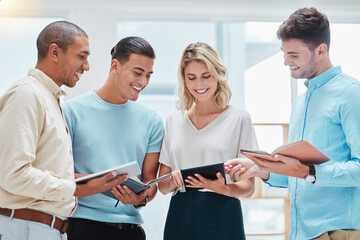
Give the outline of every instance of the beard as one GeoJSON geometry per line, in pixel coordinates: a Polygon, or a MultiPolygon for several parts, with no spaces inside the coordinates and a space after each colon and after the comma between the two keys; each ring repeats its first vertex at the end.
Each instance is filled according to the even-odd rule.
{"type": "Polygon", "coordinates": [[[310,79],[314,77],[316,75],[318,67],[318,64],[315,59],[315,56],[313,55],[310,60],[308,64],[304,67],[302,72],[295,78],[299,79],[298,78],[310,79]]]}

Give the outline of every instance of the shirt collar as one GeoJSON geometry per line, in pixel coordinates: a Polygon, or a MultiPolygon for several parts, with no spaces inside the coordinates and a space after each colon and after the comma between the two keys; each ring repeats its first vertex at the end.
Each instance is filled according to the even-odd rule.
{"type": "Polygon", "coordinates": [[[311,88],[320,87],[330,80],[331,79],[336,75],[343,72],[340,66],[336,66],[327,70],[319,75],[309,80],[305,80],[304,84],[307,88],[311,88]]]}
{"type": "Polygon", "coordinates": [[[49,77],[43,72],[40,70],[35,68],[31,68],[28,73],[28,75],[30,75],[34,77],[44,85],[52,94],[55,98],[59,100],[61,96],[66,95],[66,93],[49,77]]]}

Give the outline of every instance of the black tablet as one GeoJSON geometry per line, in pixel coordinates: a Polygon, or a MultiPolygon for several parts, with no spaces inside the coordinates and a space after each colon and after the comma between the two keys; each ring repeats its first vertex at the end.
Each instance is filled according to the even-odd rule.
{"type": "MultiPolygon", "coordinates": [[[[197,173],[206,178],[213,180],[217,179],[217,175],[216,177],[217,172],[220,172],[225,179],[225,176],[224,163],[215,163],[217,164],[213,164],[196,167],[184,169],[181,170],[182,177],[184,181],[188,176],[192,176],[195,177],[194,174],[197,173]]],[[[198,188],[190,188],[186,187],[186,192],[187,191],[195,190],[198,188]]],[[[185,186],[186,186],[186,182],[184,182],[185,186]]]]}

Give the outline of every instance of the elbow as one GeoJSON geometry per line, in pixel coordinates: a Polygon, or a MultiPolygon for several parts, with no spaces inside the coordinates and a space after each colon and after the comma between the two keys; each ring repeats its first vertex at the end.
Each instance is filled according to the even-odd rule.
{"type": "Polygon", "coordinates": [[[160,189],[158,190],[164,195],[168,194],[164,191],[160,189]]]}
{"type": "Polygon", "coordinates": [[[160,193],[161,192],[164,196],[165,195],[167,194],[164,187],[163,188],[163,184],[159,183],[158,185],[158,189],[160,193]]]}
{"type": "Polygon", "coordinates": [[[167,190],[159,186],[159,192],[160,192],[164,195],[168,194],[168,192],[166,191],[167,190]]]}
{"type": "Polygon", "coordinates": [[[161,185],[160,183],[158,186],[159,191],[164,195],[166,195],[171,192],[173,192],[167,187],[166,182],[164,185],[163,181],[161,185]]]}

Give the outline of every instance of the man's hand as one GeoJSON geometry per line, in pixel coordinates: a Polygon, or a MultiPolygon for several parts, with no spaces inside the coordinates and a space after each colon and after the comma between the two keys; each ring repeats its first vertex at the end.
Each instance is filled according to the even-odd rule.
{"type": "Polygon", "coordinates": [[[117,178],[112,180],[111,179],[117,176],[117,172],[113,171],[101,177],[95,178],[88,181],[86,183],[76,184],[76,189],[74,195],[74,196],[79,197],[84,197],[88,196],[107,191],[108,190],[115,187],[126,180],[128,174],[124,174],[117,178]]]}
{"type": "Polygon", "coordinates": [[[235,181],[239,181],[252,178],[253,177],[259,177],[263,179],[264,180],[268,180],[269,176],[269,172],[268,171],[264,171],[258,167],[256,163],[253,161],[249,159],[245,158],[237,158],[229,160],[224,164],[226,173],[228,173],[235,181]]]}
{"type": "Polygon", "coordinates": [[[273,157],[278,161],[272,161],[264,159],[259,158],[253,159],[256,164],[261,170],[271,172],[276,174],[290,176],[299,178],[303,178],[308,175],[309,171],[309,166],[302,164],[298,159],[284,156],[279,154],[278,154],[273,157]]]}
{"type": "Polygon", "coordinates": [[[146,189],[140,193],[138,194],[134,193],[129,187],[119,185],[114,188],[111,191],[118,199],[120,201],[124,204],[132,204],[136,206],[144,203],[145,198],[149,195],[151,191],[151,187],[155,187],[153,186],[152,186],[146,189]]]}

